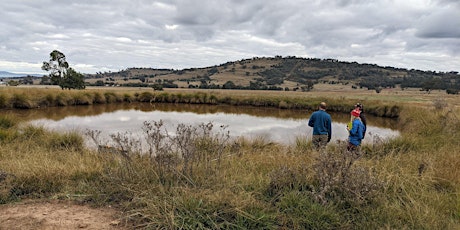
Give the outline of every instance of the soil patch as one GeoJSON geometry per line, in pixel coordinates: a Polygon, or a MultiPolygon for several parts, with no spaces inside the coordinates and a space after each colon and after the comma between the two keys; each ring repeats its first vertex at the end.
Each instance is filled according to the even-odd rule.
{"type": "Polygon", "coordinates": [[[0,205],[0,230],[14,230],[35,229],[44,230],[67,229],[115,230],[126,229],[122,227],[118,218],[122,213],[110,207],[102,208],[93,208],[86,205],[80,205],[70,201],[26,201],[19,203],[0,205]]]}

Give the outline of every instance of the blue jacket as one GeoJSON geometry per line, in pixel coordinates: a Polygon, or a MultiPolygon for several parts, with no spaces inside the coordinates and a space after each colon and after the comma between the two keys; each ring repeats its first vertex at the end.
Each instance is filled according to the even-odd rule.
{"type": "Polygon", "coordinates": [[[332,133],[332,129],[331,126],[332,121],[331,117],[326,111],[322,110],[318,110],[318,111],[313,112],[309,120],[308,125],[313,128],[313,135],[328,135],[328,141],[330,141],[332,133]]]}
{"type": "Polygon", "coordinates": [[[365,127],[361,120],[359,119],[354,119],[353,121],[352,128],[353,129],[349,130],[349,142],[354,145],[357,146],[359,146],[360,145],[362,140],[364,137],[364,133],[365,127]]]}

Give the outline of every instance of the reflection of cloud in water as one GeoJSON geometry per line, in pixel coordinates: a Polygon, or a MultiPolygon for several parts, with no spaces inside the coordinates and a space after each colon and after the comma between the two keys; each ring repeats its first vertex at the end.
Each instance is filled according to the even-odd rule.
{"type": "MultiPolygon", "coordinates": [[[[250,138],[259,137],[263,137],[269,140],[289,144],[293,143],[297,137],[307,138],[311,138],[312,128],[307,126],[308,118],[302,119],[285,119],[270,117],[259,117],[243,114],[228,114],[224,113],[202,114],[198,114],[190,112],[173,112],[155,111],[145,112],[137,110],[122,110],[95,116],[78,117],[72,116],[56,121],[44,119],[32,121],[32,123],[42,125],[47,128],[58,130],[99,130],[106,135],[129,132],[139,136],[142,132],[143,121],[158,121],[163,120],[164,128],[170,133],[174,132],[178,124],[183,124],[196,126],[202,123],[212,122],[215,126],[214,132],[219,132],[218,126],[226,126],[231,136],[244,136],[250,138]]],[[[374,136],[378,136],[381,138],[390,138],[399,135],[399,132],[389,129],[370,126],[367,129],[367,134],[364,142],[371,142],[374,136]]],[[[333,122],[332,128],[333,130],[332,141],[339,140],[346,140],[348,136],[345,123],[339,123],[333,122]]]]}

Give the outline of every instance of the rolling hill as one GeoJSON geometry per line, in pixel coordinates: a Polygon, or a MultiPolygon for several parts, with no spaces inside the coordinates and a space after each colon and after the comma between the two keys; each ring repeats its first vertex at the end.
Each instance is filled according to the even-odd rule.
{"type": "Polygon", "coordinates": [[[164,87],[203,88],[218,88],[280,90],[310,90],[316,83],[337,84],[343,84],[362,88],[375,89],[399,86],[405,88],[409,87],[422,88],[426,90],[437,89],[460,89],[460,75],[456,72],[440,72],[402,69],[388,66],[384,67],[373,64],[360,64],[356,62],[345,62],[334,59],[300,58],[275,56],[277,57],[258,57],[230,62],[219,65],[202,68],[192,68],[179,70],[169,69],[139,68],[130,68],[117,72],[102,73],[87,75],[86,80],[89,84],[102,85],[137,86],[147,86],[160,85],[164,87]]]}

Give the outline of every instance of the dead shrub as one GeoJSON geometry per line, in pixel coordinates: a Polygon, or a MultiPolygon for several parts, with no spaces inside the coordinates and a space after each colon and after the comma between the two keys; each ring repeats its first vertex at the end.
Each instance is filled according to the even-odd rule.
{"type": "Polygon", "coordinates": [[[315,164],[313,166],[315,177],[317,183],[313,190],[313,195],[317,202],[324,204],[331,202],[342,204],[348,203],[349,204],[360,205],[371,201],[374,196],[378,191],[381,186],[379,181],[374,177],[373,173],[370,169],[354,164],[362,156],[360,151],[348,151],[344,142],[340,147],[332,151],[325,150],[320,152],[315,164]]]}

